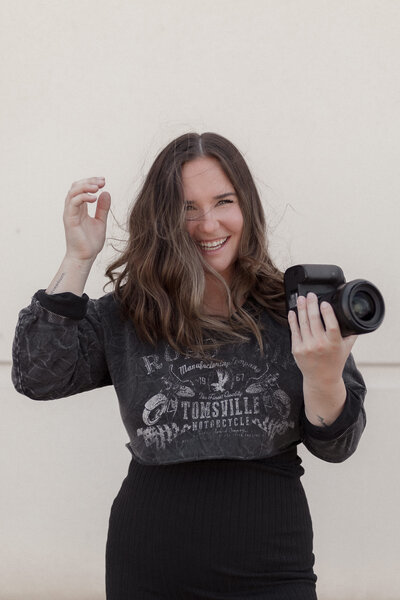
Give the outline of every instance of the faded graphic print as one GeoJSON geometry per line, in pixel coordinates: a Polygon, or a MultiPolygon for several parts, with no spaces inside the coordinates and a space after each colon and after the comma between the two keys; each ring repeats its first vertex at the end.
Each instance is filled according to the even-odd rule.
{"type": "Polygon", "coordinates": [[[296,425],[291,415],[292,404],[288,395],[279,385],[279,373],[263,362],[263,372],[258,364],[235,357],[230,361],[221,362],[187,361],[178,365],[178,355],[168,355],[164,356],[156,355],[141,357],[148,376],[154,378],[159,374],[160,390],[145,401],[142,414],[143,426],[136,430],[137,437],[142,439],[147,447],[154,446],[158,449],[166,449],[169,444],[179,436],[189,433],[190,438],[228,435],[245,438],[260,438],[260,434],[269,443],[277,436],[281,436],[296,425]],[[168,375],[161,375],[162,371],[168,375]]]}
{"type": "Polygon", "coordinates": [[[158,422],[162,415],[166,412],[172,412],[174,417],[178,408],[179,401],[179,397],[193,397],[195,394],[194,390],[179,379],[173,372],[173,368],[171,365],[169,368],[171,378],[164,377],[160,378],[163,384],[163,393],[159,393],[151,397],[145,404],[143,415],[143,419],[144,423],[150,426],[158,422]]]}
{"type": "Polygon", "coordinates": [[[267,433],[271,440],[277,435],[282,435],[290,428],[294,428],[295,424],[293,420],[289,420],[291,406],[291,402],[289,397],[284,390],[280,389],[278,383],[279,375],[277,372],[269,374],[269,366],[266,371],[257,379],[246,388],[246,392],[250,394],[262,394],[262,399],[264,404],[266,415],[262,422],[257,418],[252,421],[267,433]]]}

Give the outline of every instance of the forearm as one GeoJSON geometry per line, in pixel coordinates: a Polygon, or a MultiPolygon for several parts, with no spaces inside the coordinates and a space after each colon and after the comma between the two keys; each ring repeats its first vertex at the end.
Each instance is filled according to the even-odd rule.
{"type": "Polygon", "coordinates": [[[46,294],[56,294],[66,292],[70,292],[80,296],[82,295],[94,260],[77,260],[65,256],[58,271],[46,290],[46,294]]]}
{"type": "Polygon", "coordinates": [[[332,382],[325,382],[321,381],[315,382],[303,379],[303,390],[306,418],[314,425],[323,427],[331,425],[339,416],[343,409],[346,399],[347,391],[343,379],[342,377],[338,381],[332,382]]]}

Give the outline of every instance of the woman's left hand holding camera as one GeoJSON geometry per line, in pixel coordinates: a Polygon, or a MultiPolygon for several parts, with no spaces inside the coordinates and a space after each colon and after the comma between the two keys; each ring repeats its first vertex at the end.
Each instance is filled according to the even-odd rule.
{"type": "Polygon", "coordinates": [[[292,352],[296,362],[303,375],[303,389],[306,417],[312,424],[320,426],[327,426],[333,423],[342,411],[346,398],[346,390],[342,375],[345,363],[358,336],[354,335],[342,338],[339,325],[332,306],[326,302],[322,302],[320,308],[316,294],[310,292],[307,297],[299,296],[297,304],[298,320],[293,310],[289,311],[288,319],[292,335],[292,352]]]}

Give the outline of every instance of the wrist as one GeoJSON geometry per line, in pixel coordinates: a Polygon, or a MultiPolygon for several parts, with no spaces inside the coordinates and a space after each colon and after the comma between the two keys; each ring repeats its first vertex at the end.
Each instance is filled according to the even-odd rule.
{"type": "Polygon", "coordinates": [[[332,424],[341,413],[346,400],[347,391],[342,377],[339,381],[326,383],[307,381],[303,381],[303,393],[304,397],[305,411],[307,418],[313,425],[322,426],[326,426],[332,424]]]}
{"type": "Polygon", "coordinates": [[[94,259],[77,259],[66,254],[57,273],[46,290],[46,294],[58,294],[66,292],[70,292],[81,297],[89,275],[94,259]]]}
{"type": "Polygon", "coordinates": [[[77,269],[83,273],[87,272],[88,274],[91,269],[96,258],[96,257],[89,258],[85,259],[81,259],[71,256],[66,253],[62,263],[66,267],[70,267],[73,269],[77,269]]]}
{"type": "Polygon", "coordinates": [[[314,391],[325,391],[338,389],[343,387],[344,383],[342,376],[329,377],[325,376],[313,377],[303,377],[303,388],[314,391]]]}

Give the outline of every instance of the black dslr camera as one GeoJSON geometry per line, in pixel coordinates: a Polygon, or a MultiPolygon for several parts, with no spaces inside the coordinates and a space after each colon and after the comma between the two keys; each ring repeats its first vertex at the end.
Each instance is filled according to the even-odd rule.
{"type": "Polygon", "coordinates": [[[304,264],[293,266],[286,270],[284,278],[287,311],[293,310],[297,313],[297,297],[301,295],[306,296],[308,292],[313,292],[317,295],[319,304],[323,301],[329,302],[333,308],[340,327],[342,338],[354,334],[362,334],[371,332],[377,329],[383,321],[385,310],[383,297],[377,288],[367,280],[357,279],[347,283],[341,268],[334,265],[304,264]]]}

